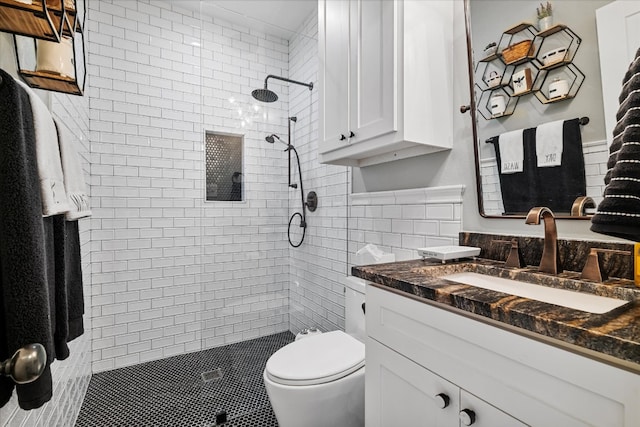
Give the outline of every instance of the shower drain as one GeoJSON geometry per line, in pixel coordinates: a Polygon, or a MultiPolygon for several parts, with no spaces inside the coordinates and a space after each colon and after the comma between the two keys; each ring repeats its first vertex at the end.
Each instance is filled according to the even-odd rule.
{"type": "Polygon", "coordinates": [[[219,367],[217,369],[201,373],[201,376],[204,383],[208,383],[209,382],[219,380],[223,377],[222,371],[219,367]]]}

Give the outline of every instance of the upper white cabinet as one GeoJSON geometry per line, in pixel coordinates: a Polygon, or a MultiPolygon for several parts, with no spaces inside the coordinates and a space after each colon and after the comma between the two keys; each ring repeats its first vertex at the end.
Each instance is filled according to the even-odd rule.
{"type": "Polygon", "coordinates": [[[395,0],[319,0],[319,74],[320,108],[319,147],[321,163],[363,166],[444,150],[452,147],[453,106],[452,99],[452,63],[453,1],[395,0]]]}

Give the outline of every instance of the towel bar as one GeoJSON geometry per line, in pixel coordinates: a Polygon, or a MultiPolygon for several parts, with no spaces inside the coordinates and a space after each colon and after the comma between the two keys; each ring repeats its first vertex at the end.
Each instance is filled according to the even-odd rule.
{"type": "MultiPolygon", "coordinates": [[[[590,119],[588,116],[584,116],[579,118],[579,124],[585,126],[583,125],[587,125],[590,121],[590,119]]],[[[485,143],[493,143],[497,142],[497,136],[495,136],[485,140],[485,143]]]]}

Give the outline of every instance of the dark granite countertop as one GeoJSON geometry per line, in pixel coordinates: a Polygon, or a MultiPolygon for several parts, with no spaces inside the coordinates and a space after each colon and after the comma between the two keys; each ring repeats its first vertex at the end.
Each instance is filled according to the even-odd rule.
{"type": "Polygon", "coordinates": [[[460,261],[444,264],[427,260],[418,260],[352,267],[352,275],[428,302],[432,301],[504,324],[536,334],[561,343],[567,343],[577,347],[608,356],[605,361],[616,364],[616,360],[627,369],[640,373],[640,289],[627,279],[613,279],[600,283],[581,281],[577,272],[565,272],[555,276],[537,272],[537,267],[514,268],[502,268],[503,262],[482,259],[460,261]],[[604,314],[595,314],[450,281],[439,277],[465,271],[469,271],[549,286],[627,300],[628,304],[604,314]]]}

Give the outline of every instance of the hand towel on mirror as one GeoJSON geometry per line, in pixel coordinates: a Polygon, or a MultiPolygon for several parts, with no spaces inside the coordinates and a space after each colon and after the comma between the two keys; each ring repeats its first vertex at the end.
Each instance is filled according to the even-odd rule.
{"type": "Polygon", "coordinates": [[[54,120],[55,125],[57,132],[63,171],[65,188],[68,199],[69,209],[65,214],[66,221],[74,221],[91,215],[91,211],[89,205],[89,198],[86,189],[85,179],[80,158],[73,145],[72,135],[68,130],[64,124],[54,120]]]}
{"type": "Polygon", "coordinates": [[[524,157],[523,138],[523,129],[507,132],[499,135],[498,139],[501,161],[500,174],[507,174],[523,172],[523,161],[524,157]]]}
{"type": "Polygon", "coordinates": [[[540,167],[549,167],[560,166],[563,152],[563,130],[564,120],[558,120],[540,125],[537,127],[536,134],[536,144],[537,166],[540,167]]]}
{"type": "Polygon", "coordinates": [[[51,114],[45,104],[33,90],[23,83],[16,80],[24,89],[28,93],[31,105],[35,132],[36,152],[42,202],[42,215],[46,217],[67,212],[69,208],[65,189],[59,148],[56,130],[51,114]]]}

